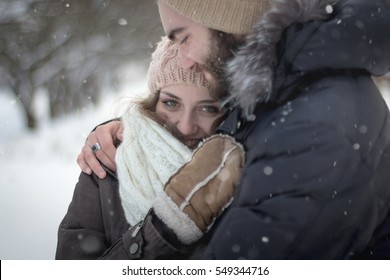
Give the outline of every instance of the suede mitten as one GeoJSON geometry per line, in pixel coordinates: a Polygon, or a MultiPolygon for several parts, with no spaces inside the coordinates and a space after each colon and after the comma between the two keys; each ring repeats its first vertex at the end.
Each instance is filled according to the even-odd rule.
{"type": "Polygon", "coordinates": [[[203,142],[194,152],[191,160],[170,177],[164,188],[164,193],[158,197],[154,205],[155,212],[162,221],[175,232],[178,237],[183,243],[188,244],[196,241],[209,229],[215,220],[232,201],[244,162],[244,151],[241,145],[235,142],[232,137],[224,135],[214,135],[203,142]]]}

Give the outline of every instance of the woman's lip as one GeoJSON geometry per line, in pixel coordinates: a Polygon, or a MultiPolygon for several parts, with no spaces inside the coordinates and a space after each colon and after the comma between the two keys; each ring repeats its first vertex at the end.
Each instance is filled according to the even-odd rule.
{"type": "Polygon", "coordinates": [[[200,139],[187,139],[185,140],[186,144],[188,142],[199,142],[202,140],[200,139]]]}
{"type": "Polygon", "coordinates": [[[185,145],[186,145],[191,148],[192,148],[199,144],[199,141],[200,143],[202,139],[198,139],[200,138],[196,139],[186,139],[185,141],[185,145]]]}

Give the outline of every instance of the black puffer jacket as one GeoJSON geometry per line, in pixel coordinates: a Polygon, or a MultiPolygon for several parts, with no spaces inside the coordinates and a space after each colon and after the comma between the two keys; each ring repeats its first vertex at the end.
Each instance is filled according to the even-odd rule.
{"type": "Polygon", "coordinates": [[[370,76],[384,74],[390,70],[390,0],[342,0],[334,6],[329,6],[336,1],[314,0],[285,0],[259,22],[247,42],[230,64],[233,94],[251,121],[242,121],[238,110],[234,110],[220,130],[233,134],[245,146],[247,159],[234,203],[216,225],[204,257],[220,259],[317,259],[390,258],[390,119],[389,110],[370,76]],[[281,30],[274,27],[280,24],[290,27],[281,30]]]}

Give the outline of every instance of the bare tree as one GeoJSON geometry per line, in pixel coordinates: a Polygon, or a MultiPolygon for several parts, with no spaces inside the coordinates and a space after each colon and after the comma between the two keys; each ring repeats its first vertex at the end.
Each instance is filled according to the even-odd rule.
{"type": "Polygon", "coordinates": [[[35,128],[37,123],[32,106],[34,95],[38,88],[43,88],[49,93],[51,118],[54,118],[82,107],[91,102],[96,102],[99,98],[104,87],[115,79],[119,71],[130,61],[138,60],[142,63],[148,64],[151,51],[151,43],[157,42],[162,33],[155,1],[134,0],[0,0],[0,85],[9,88],[17,97],[23,106],[26,116],[26,123],[29,128],[35,128]]]}

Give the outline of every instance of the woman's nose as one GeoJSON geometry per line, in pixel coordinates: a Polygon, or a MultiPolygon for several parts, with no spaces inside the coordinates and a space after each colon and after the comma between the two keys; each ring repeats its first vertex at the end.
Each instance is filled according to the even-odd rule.
{"type": "Polygon", "coordinates": [[[177,123],[177,128],[180,133],[184,136],[186,136],[193,135],[197,133],[198,126],[196,122],[193,118],[192,116],[182,116],[178,122],[177,123]]]}

